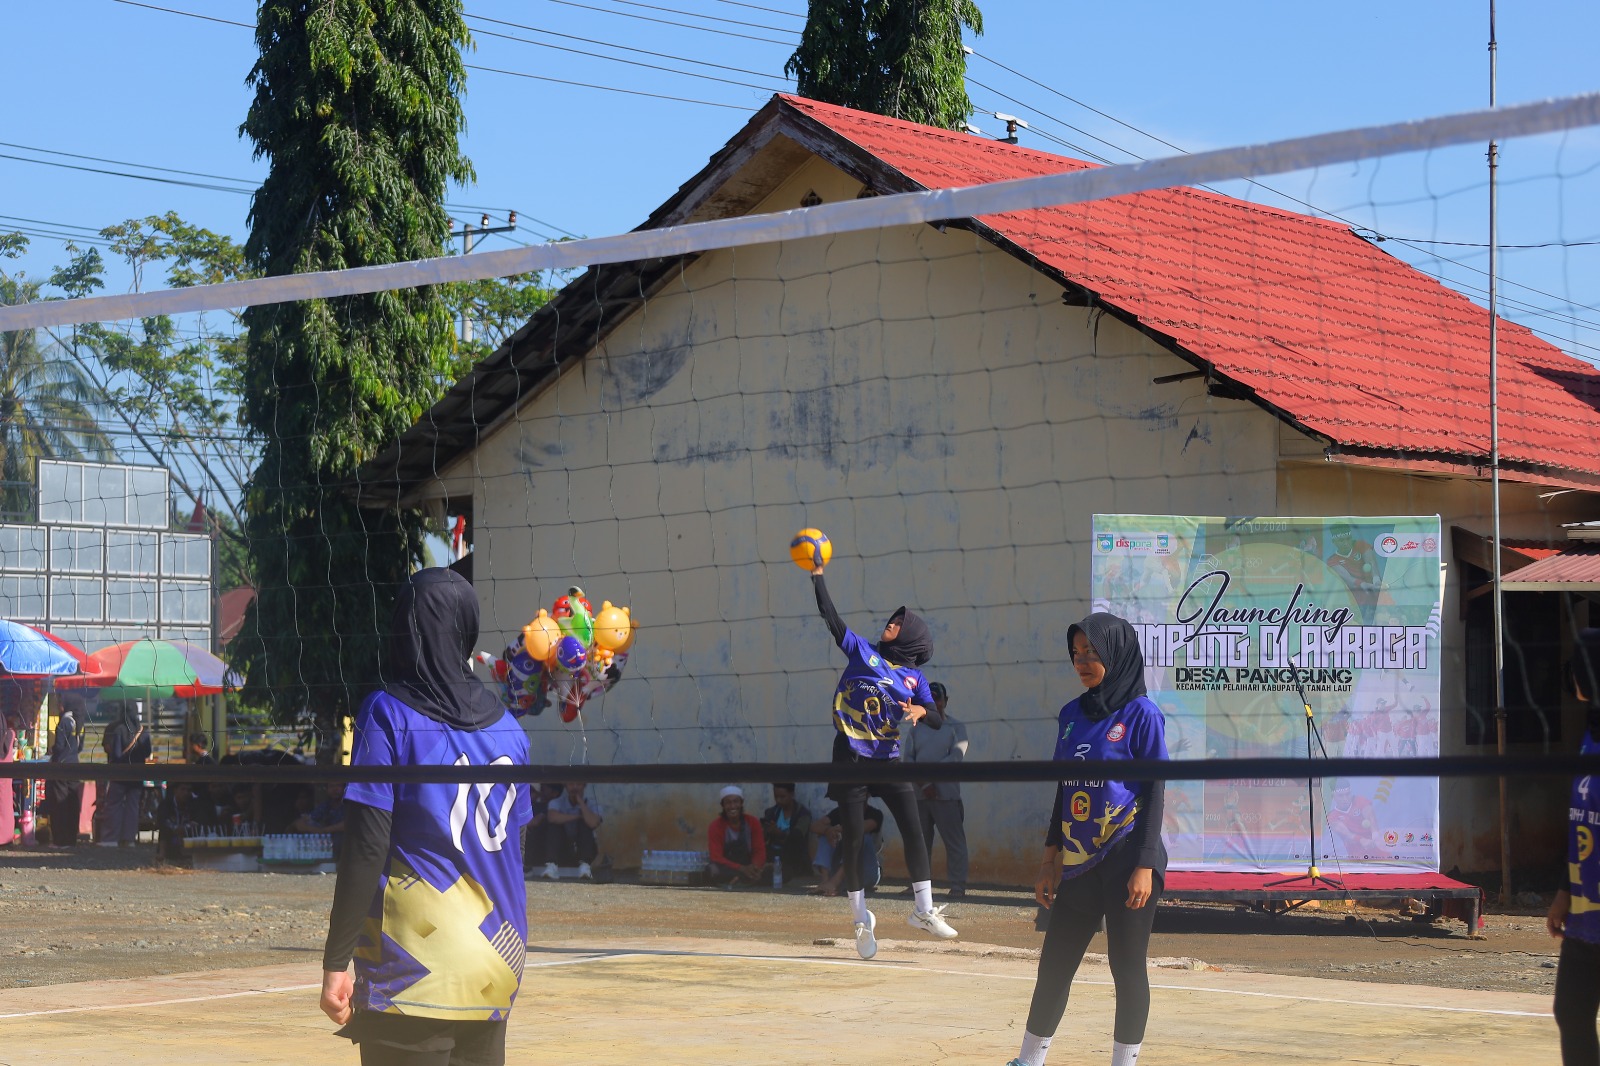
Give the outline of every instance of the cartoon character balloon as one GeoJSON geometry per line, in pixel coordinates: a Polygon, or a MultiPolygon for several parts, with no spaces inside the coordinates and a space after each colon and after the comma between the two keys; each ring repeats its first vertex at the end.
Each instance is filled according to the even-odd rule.
{"type": "Polygon", "coordinates": [[[542,609],[493,665],[502,700],[513,713],[539,715],[553,699],[561,708],[562,721],[574,721],[585,701],[610,689],[620,678],[637,630],[628,608],[603,601],[601,610],[596,613],[580,587],[574,586],[556,600],[549,611],[542,609]]]}

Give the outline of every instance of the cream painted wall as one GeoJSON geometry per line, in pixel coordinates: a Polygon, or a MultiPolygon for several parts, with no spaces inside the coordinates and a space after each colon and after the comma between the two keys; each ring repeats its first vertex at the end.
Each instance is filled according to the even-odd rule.
{"type": "MultiPolygon", "coordinates": [[[[446,476],[475,481],[475,571],[484,610],[483,648],[493,651],[575,580],[598,602],[629,603],[643,627],[624,682],[586,714],[586,732],[547,716],[528,720],[536,762],[826,761],[832,737],[828,706],[842,661],[817,614],[808,577],[787,559],[792,531],[816,525],[835,541],[828,584],[847,623],[869,634],[902,602],[928,616],[938,643],[929,674],[951,686],[953,712],[969,724],[973,758],[1044,757],[1052,748],[1054,711],[1079,690],[1061,656],[1065,627],[1087,611],[1090,516],[1096,512],[1272,514],[1278,502],[1277,422],[1249,404],[1208,398],[1197,381],[1153,386],[1150,379],[1190,368],[1114,318],[1063,305],[1059,287],[966,232],[917,227],[706,254],[446,476]]],[[[716,788],[596,786],[609,812],[603,847],[625,866],[645,847],[702,847],[716,788]]],[[[1044,786],[966,786],[975,880],[1025,880],[1032,874],[1051,795],[1044,786]]],[[[792,208],[809,189],[829,200],[854,198],[859,184],[815,159],[775,191],[763,210],[792,208]]],[[[802,801],[823,807],[819,786],[802,786],[802,801]]],[[[769,803],[763,783],[756,788],[750,807],[769,803]]]]}

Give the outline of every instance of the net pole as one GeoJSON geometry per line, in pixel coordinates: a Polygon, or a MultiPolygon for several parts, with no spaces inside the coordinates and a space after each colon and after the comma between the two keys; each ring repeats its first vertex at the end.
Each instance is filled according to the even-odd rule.
{"type": "MultiPolygon", "coordinates": [[[[1507,750],[1507,718],[1504,667],[1504,621],[1499,436],[1497,271],[1498,141],[1491,138],[1488,149],[1488,266],[1490,455],[1493,536],[1493,611],[1496,739],[1497,754],[1504,756],[1507,750]]],[[[1501,904],[1511,901],[1511,845],[1509,827],[1508,780],[1503,776],[1498,779],[1498,811],[1500,832],[1501,904]]],[[[1497,107],[1497,41],[1495,19],[1495,0],[1489,0],[1489,107],[1497,107]]]]}

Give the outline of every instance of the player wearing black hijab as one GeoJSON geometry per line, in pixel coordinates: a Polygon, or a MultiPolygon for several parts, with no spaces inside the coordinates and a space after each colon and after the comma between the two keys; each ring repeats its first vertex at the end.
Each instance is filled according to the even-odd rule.
{"type": "MultiPolygon", "coordinates": [[[[347,826],[325,948],[321,1007],[361,1049],[361,1063],[388,1066],[497,1066],[505,1062],[505,1024],[520,986],[526,943],[527,921],[520,834],[533,815],[527,785],[423,784],[392,782],[355,782],[345,792],[347,826]]],[[[448,569],[430,568],[413,575],[397,596],[382,687],[364,699],[357,719],[352,765],[386,767],[527,764],[529,743],[522,728],[472,672],[469,659],[478,636],[478,601],[470,583],[448,569]]]]}
{"type": "MultiPolygon", "coordinates": [[[[849,660],[834,693],[833,719],[836,729],[832,757],[834,763],[891,762],[898,760],[900,732],[907,725],[940,729],[943,719],[920,668],[932,657],[933,639],[926,621],[903,605],[892,614],[875,646],[847,628],[833,604],[824,580],[824,568],[818,565],[812,572],[817,604],[833,638],[849,660]]],[[[933,906],[931,872],[927,846],[922,836],[915,789],[910,782],[866,784],[833,784],[826,795],[840,804],[844,885],[851,906],[856,947],[862,959],[876,955],[875,916],[867,908],[859,863],[867,797],[876,796],[889,808],[902,837],[915,903],[907,924],[945,940],[959,935],[943,918],[943,907],[933,906]]]]}
{"type": "MultiPolygon", "coordinates": [[[[1146,959],[1156,903],[1164,877],[1166,854],[1161,838],[1163,782],[1136,783],[1110,779],[1066,779],[1059,784],[1036,890],[1037,900],[1051,911],[1021,1050],[1008,1066],[1044,1066],[1047,1051],[1066,1008],[1072,979],[1092,938],[1104,922],[1116,998],[1112,1066],[1134,1066],[1143,1040],[1150,1001],[1146,959]]],[[[1071,762],[1167,758],[1162,712],[1146,694],[1143,657],[1137,633],[1125,619],[1106,613],[1094,613],[1067,631],[1074,669],[1087,691],[1060,710],[1054,758],[1070,767],[1071,762]]]]}

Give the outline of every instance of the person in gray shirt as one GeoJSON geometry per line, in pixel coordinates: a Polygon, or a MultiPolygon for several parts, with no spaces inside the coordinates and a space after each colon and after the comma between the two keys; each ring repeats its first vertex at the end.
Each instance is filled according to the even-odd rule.
{"type": "MultiPolygon", "coordinates": [[[[924,840],[931,854],[935,832],[944,840],[950,886],[948,899],[964,898],[968,873],[968,852],[963,823],[964,811],[958,782],[921,785],[918,794],[918,804],[924,840]]],[[[963,761],[969,746],[967,729],[962,722],[949,716],[946,707],[949,694],[941,682],[931,682],[929,686],[936,707],[945,714],[946,728],[935,730],[916,728],[903,732],[901,740],[901,759],[907,762],[931,763],[963,761]]]]}

